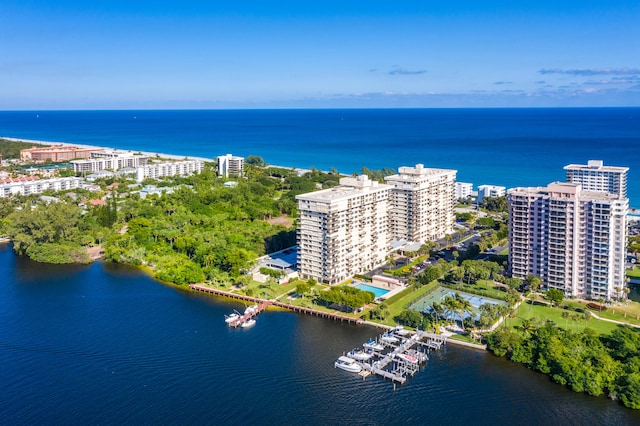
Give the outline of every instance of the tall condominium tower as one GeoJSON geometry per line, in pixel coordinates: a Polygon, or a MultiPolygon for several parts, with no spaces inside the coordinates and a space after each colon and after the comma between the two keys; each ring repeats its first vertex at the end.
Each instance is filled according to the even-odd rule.
{"type": "Polygon", "coordinates": [[[453,232],[453,226],[455,222],[454,207],[456,170],[425,168],[422,164],[418,164],[414,167],[400,167],[398,174],[386,177],[385,181],[393,187],[390,193],[390,200],[389,223],[391,236],[395,239],[403,239],[421,243],[441,238],[453,232]]]}
{"type": "Polygon", "coordinates": [[[524,279],[529,273],[540,277],[544,287],[561,289],[568,296],[593,299],[619,297],[625,283],[625,267],[626,217],[628,206],[628,199],[617,194],[583,190],[581,184],[569,183],[551,183],[547,187],[525,188],[515,188],[508,191],[509,215],[509,263],[512,277],[524,279]]]}
{"type": "Polygon", "coordinates": [[[390,244],[390,236],[388,231],[387,214],[391,186],[369,180],[365,174],[354,178],[342,178],[338,187],[296,196],[299,211],[298,246],[298,273],[305,278],[313,278],[320,282],[335,284],[352,277],[356,274],[370,270],[384,263],[390,244]]]}
{"type": "Polygon", "coordinates": [[[593,191],[614,193],[624,198],[627,197],[627,175],[629,168],[625,167],[608,166],[604,166],[602,160],[589,160],[587,165],[581,165],[571,164],[564,167],[566,171],[566,181],[573,183],[580,184],[584,190],[593,191]]]}

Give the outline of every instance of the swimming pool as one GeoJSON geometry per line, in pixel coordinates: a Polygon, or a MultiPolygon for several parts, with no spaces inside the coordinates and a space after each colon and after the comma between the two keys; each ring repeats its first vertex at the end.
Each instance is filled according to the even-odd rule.
{"type": "Polygon", "coordinates": [[[387,290],[372,286],[364,284],[359,284],[354,287],[360,290],[373,292],[376,298],[377,298],[381,297],[385,295],[390,291],[388,290],[387,290]]]}

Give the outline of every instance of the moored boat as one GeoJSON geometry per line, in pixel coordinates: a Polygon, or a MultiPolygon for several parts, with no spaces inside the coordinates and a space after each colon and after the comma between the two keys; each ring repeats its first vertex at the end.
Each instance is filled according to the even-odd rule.
{"type": "Polygon", "coordinates": [[[244,314],[253,314],[257,312],[259,307],[257,306],[259,305],[253,305],[248,307],[247,307],[244,312],[244,314]]]}
{"type": "Polygon", "coordinates": [[[380,340],[386,343],[395,343],[399,342],[399,339],[390,333],[387,334],[383,335],[380,340]]]}
{"type": "Polygon", "coordinates": [[[344,356],[340,356],[334,363],[335,367],[342,369],[349,372],[359,373],[363,369],[354,359],[344,356]]]}
{"type": "Polygon", "coordinates": [[[372,356],[372,355],[366,352],[359,350],[355,350],[355,349],[347,353],[347,356],[353,359],[360,361],[365,361],[369,360],[372,356]]]}
{"type": "Polygon", "coordinates": [[[372,339],[369,340],[369,341],[363,344],[364,347],[368,349],[371,349],[380,351],[384,350],[384,346],[382,344],[378,343],[372,339]]]}
{"type": "Polygon", "coordinates": [[[406,336],[410,334],[411,333],[410,331],[403,328],[403,326],[397,326],[394,330],[395,333],[401,336],[406,336]]]}
{"type": "Polygon", "coordinates": [[[256,320],[254,319],[250,319],[248,320],[243,322],[241,325],[242,328],[249,328],[255,325],[256,324],[256,320]]]}
{"type": "Polygon", "coordinates": [[[225,315],[225,322],[228,324],[230,324],[237,320],[239,317],[240,319],[240,314],[236,312],[233,312],[233,313],[229,315],[225,315]]]}
{"type": "Polygon", "coordinates": [[[417,364],[419,362],[418,358],[414,357],[414,356],[402,353],[395,354],[395,357],[404,360],[413,364],[417,364]]]}

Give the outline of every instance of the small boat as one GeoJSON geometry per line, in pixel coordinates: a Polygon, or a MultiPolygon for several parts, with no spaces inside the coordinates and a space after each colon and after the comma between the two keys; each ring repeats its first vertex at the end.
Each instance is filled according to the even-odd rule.
{"type": "Polygon", "coordinates": [[[247,307],[244,312],[244,314],[252,314],[256,313],[258,309],[258,305],[254,305],[247,307]]]}
{"type": "Polygon", "coordinates": [[[241,327],[244,328],[249,328],[255,325],[256,324],[256,320],[254,319],[249,319],[241,324],[241,327]]]}
{"type": "Polygon", "coordinates": [[[419,362],[418,358],[414,357],[414,356],[402,353],[397,353],[399,354],[395,354],[395,357],[406,361],[413,364],[417,364],[419,362]]]}
{"type": "Polygon", "coordinates": [[[351,372],[358,373],[363,369],[354,359],[344,356],[340,356],[334,363],[335,367],[340,368],[346,371],[351,372]]]}
{"type": "Polygon", "coordinates": [[[347,353],[347,356],[353,359],[360,361],[365,361],[369,360],[372,356],[371,354],[360,350],[355,350],[355,349],[347,353]]]}
{"type": "Polygon", "coordinates": [[[391,334],[392,333],[389,333],[382,336],[380,340],[386,343],[395,343],[399,342],[399,339],[391,334]]]}
{"type": "Polygon", "coordinates": [[[376,342],[372,339],[369,340],[369,341],[363,344],[364,347],[368,349],[371,349],[379,351],[385,350],[383,345],[376,342]]]}
{"type": "Polygon", "coordinates": [[[401,336],[406,336],[410,334],[410,331],[405,329],[401,326],[397,326],[394,330],[395,333],[401,336]]]}
{"type": "Polygon", "coordinates": [[[225,315],[225,322],[228,324],[230,324],[237,320],[240,316],[239,313],[235,312],[229,315],[225,315]]]}

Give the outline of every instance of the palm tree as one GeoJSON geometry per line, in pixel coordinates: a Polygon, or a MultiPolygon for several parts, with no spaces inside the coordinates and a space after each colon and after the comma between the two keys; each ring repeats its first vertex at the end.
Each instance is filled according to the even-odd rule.
{"type": "Polygon", "coordinates": [[[436,321],[440,322],[440,315],[444,313],[444,311],[443,306],[439,303],[434,301],[431,305],[431,311],[435,314],[436,318],[436,321]]]}
{"type": "Polygon", "coordinates": [[[529,333],[536,329],[537,325],[534,319],[524,319],[521,324],[520,328],[522,331],[525,337],[527,337],[529,333]]]}
{"type": "Polygon", "coordinates": [[[462,329],[465,330],[464,323],[464,314],[471,312],[471,308],[472,306],[469,300],[463,297],[457,292],[455,296],[457,308],[458,314],[460,318],[462,329]]]}

